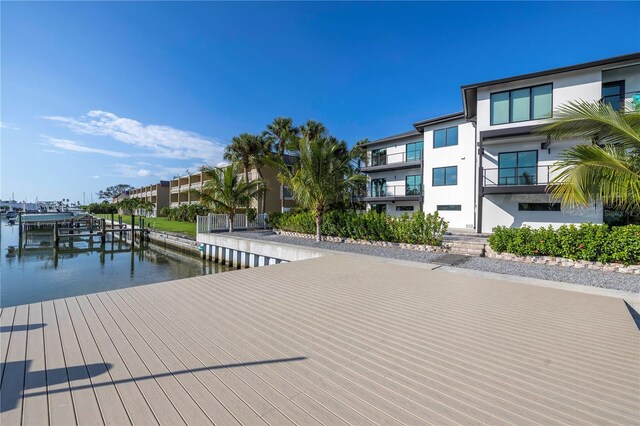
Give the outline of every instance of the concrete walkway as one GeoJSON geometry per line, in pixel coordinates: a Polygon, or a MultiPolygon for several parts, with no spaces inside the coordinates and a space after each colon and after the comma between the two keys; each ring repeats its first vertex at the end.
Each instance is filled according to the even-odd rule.
{"type": "Polygon", "coordinates": [[[0,313],[2,370],[0,424],[154,424],[385,424],[640,424],[640,334],[623,300],[443,271],[345,254],[119,290],[3,309],[0,313]]]}

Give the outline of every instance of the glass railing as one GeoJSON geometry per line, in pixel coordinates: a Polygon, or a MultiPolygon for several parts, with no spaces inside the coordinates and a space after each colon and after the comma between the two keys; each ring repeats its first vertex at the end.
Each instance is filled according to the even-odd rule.
{"type": "Polygon", "coordinates": [[[417,196],[422,195],[422,185],[408,185],[393,185],[373,186],[369,187],[367,193],[367,197],[375,198],[384,197],[394,197],[413,196],[417,196]]]}
{"type": "Polygon", "coordinates": [[[601,98],[601,102],[611,105],[615,110],[624,111],[631,111],[640,112],[640,92],[626,92],[628,93],[605,96],[601,98]]]}
{"type": "Polygon", "coordinates": [[[547,185],[552,177],[551,166],[546,165],[542,166],[513,167],[493,168],[483,169],[484,187],[498,186],[529,185],[547,185]]]}
{"type": "Polygon", "coordinates": [[[387,154],[374,154],[370,155],[365,162],[365,167],[381,166],[399,163],[418,161],[422,159],[422,151],[407,152],[387,154]]]}

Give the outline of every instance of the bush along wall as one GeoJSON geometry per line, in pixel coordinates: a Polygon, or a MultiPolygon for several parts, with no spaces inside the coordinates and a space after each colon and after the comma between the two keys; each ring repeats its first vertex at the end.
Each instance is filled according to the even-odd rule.
{"type": "MultiPolygon", "coordinates": [[[[406,214],[400,217],[394,217],[372,211],[361,213],[350,211],[335,211],[325,213],[322,229],[322,235],[336,237],[372,241],[383,241],[401,243],[440,246],[448,226],[447,222],[439,216],[437,212],[426,214],[422,212],[415,212],[410,215],[406,214]]],[[[305,211],[280,214],[278,213],[270,215],[270,224],[272,228],[286,231],[310,234],[315,234],[315,221],[312,213],[305,211]]]]}
{"type": "Polygon", "coordinates": [[[521,256],[545,256],[560,257],[575,260],[595,261],[606,263],[640,264],[640,225],[632,225],[612,227],[605,224],[582,224],[578,226],[572,225],[564,225],[557,229],[551,227],[535,229],[526,226],[519,228],[508,228],[501,226],[495,228],[488,241],[492,250],[499,253],[509,253],[521,256]]]}

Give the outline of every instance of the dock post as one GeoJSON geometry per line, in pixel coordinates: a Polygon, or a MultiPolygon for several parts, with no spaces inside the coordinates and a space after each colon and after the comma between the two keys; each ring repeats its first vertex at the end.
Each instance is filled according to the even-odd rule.
{"type": "Polygon", "coordinates": [[[123,236],[122,227],[122,216],[120,215],[118,215],[119,227],[120,231],[119,236],[121,241],[123,236]]]}
{"type": "Polygon", "coordinates": [[[115,213],[111,212],[111,229],[114,229],[114,223],[115,225],[114,218],[114,214],[115,213]]]}
{"type": "Polygon", "coordinates": [[[18,215],[19,233],[19,238],[23,237],[22,236],[22,230],[23,232],[22,226],[23,228],[22,221],[22,213],[19,213],[18,215]]]}
{"type": "Polygon", "coordinates": [[[54,242],[54,246],[57,248],[59,244],[59,235],[58,222],[54,222],[53,236],[54,242]]]}
{"type": "Polygon", "coordinates": [[[106,219],[101,219],[101,226],[102,230],[101,235],[101,245],[105,246],[104,245],[106,240],[106,219]]]}
{"type": "Polygon", "coordinates": [[[132,214],[131,225],[132,226],[131,233],[131,241],[132,247],[134,246],[135,242],[135,214],[132,214]]]}
{"type": "Polygon", "coordinates": [[[140,236],[140,240],[142,243],[145,239],[144,231],[145,221],[144,217],[141,217],[140,219],[141,225],[140,236]]]}

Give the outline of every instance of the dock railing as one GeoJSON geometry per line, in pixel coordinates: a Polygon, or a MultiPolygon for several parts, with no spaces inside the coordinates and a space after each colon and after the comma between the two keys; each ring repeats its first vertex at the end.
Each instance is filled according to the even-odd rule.
{"type": "MultiPolygon", "coordinates": [[[[207,233],[217,231],[224,231],[229,229],[228,215],[224,214],[210,214],[206,216],[197,216],[197,233],[207,233]]],[[[246,214],[236,214],[234,217],[233,229],[267,229],[268,219],[268,214],[264,213],[265,214],[258,214],[255,220],[248,223],[247,216],[246,214]]]]}

